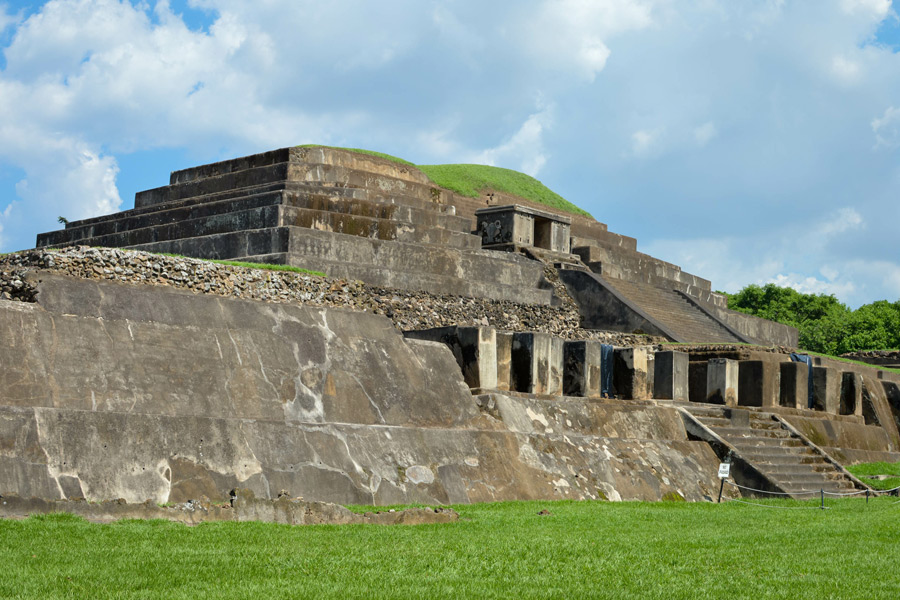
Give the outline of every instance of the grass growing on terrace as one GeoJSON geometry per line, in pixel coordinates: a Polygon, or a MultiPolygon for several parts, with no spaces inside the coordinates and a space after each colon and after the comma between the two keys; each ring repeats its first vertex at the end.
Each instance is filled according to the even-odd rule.
{"type": "Polygon", "coordinates": [[[424,172],[438,185],[469,197],[477,197],[483,190],[494,190],[512,194],[571,213],[590,217],[590,214],[571,203],[545,186],[535,178],[513,170],[484,165],[464,164],[449,164],[447,165],[420,165],[419,168],[424,172]]]}
{"type": "Polygon", "coordinates": [[[354,148],[346,148],[342,147],[326,146],[315,144],[304,144],[296,147],[307,148],[315,148],[315,147],[336,149],[373,156],[409,166],[415,166],[413,163],[401,158],[388,154],[369,150],[354,148]]]}
{"type": "Polygon", "coordinates": [[[299,147],[324,147],[370,155],[382,158],[402,164],[416,167],[422,171],[437,185],[468,197],[476,197],[484,191],[491,190],[517,195],[526,199],[570,213],[591,217],[589,213],[568,201],[531,176],[513,170],[484,165],[466,164],[416,165],[404,159],[378,152],[361,149],[314,145],[299,145],[299,147]]]}
{"type": "Polygon", "coordinates": [[[103,526],[60,515],[0,522],[1,598],[246,598],[251,597],[390,598],[690,598],[896,598],[900,580],[896,572],[896,540],[900,532],[900,510],[892,498],[879,498],[866,505],[864,500],[828,501],[831,510],[783,510],[735,504],[560,502],[526,502],[456,506],[464,519],[457,524],[416,526],[323,526],[293,527],[254,523],[219,523],[189,527],[163,522],[123,522],[103,526]],[[552,514],[537,515],[544,508],[552,514]]]}
{"type": "Polygon", "coordinates": [[[900,487],[900,463],[873,462],[847,466],[846,469],[872,487],[881,490],[891,490],[900,487]],[[872,479],[868,478],[875,475],[890,475],[895,476],[882,480],[872,479]]]}
{"type": "Polygon", "coordinates": [[[312,276],[325,277],[325,273],[321,272],[288,265],[269,263],[259,263],[238,261],[215,259],[194,258],[172,253],[154,253],[160,255],[175,258],[196,260],[231,266],[264,270],[290,272],[308,275],[312,276]]]}

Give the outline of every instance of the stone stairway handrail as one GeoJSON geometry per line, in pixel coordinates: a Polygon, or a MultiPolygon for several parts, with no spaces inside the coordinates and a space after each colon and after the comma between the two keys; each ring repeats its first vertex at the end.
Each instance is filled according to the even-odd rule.
{"type": "Polygon", "coordinates": [[[755,343],[723,322],[688,294],[680,290],[674,289],[673,291],[677,293],[698,310],[723,328],[729,333],[737,338],[742,343],[755,343]]]}
{"type": "Polygon", "coordinates": [[[695,429],[694,435],[696,435],[708,443],[713,442],[730,451],[733,458],[739,460],[745,467],[761,480],[765,481],[776,493],[790,495],[789,491],[785,489],[757,467],[752,462],[745,458],[737,448],[720,436],[714,431],[703,423],[685,407],[679,406],[675,406],[682,416],[682,418],[687,430],[689,425],[695,429]]]}
{"type": "Polygon", "coordinates": [[[820,456],[861,490],[865,490],[876,491],[872,487],[860,480],[851,473],[839,462],[823,449],[810,440],[791,424],[778,415],[773,413],[773,418],[785,429],[820,456]]]}

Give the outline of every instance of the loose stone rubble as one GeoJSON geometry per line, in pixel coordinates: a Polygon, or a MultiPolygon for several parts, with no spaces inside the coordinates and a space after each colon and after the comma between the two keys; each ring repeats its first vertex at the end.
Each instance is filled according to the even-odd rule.
{"type": "Polygon", "coordinates": [[[413,525],[457,522],[460,514],[447,507],[373,511],[360,514],[334,503],[305,501],[301,498],[292,498],[284,492],[272,500],[257,497],[249,489],[234,489],[228,502],[216,504],[205,497],[162,506],[150,501],[135,504],[120,499],[88,503],[85,499],[51,500],[39,498],[22,498],[15,494],[0,495],[0,518],[23,518],[30,515],[64,512],[80,516],[92,522],[107,523],[123,519],[162,519],[189,525],[215,521],[258,521],[294,525],[346,524],[413,525]]]}
{"type": "Polygon", "coordinates": [[[0,256],[0,299],[34,303],[36,293],[33,283],[26,281],[26,273],[43,270],[80,278],[185,289],[196,293],[273,302],[298,303],[305,305],[348,308],[386,316],[401,330],[427,329],[446,325],[489,326],[508,331],[529,331],[547,333],[566,339],[592,339],[623,346],[659,343],[663,338],[622,333],[581,329],[578,310],[559,281],[552,266],[545,266],[545,273],[563,302],[558,307],[376,287],[361,282],[309,275],[286,271],[274,271],[231,266],[203,260],[124,250],[79,246],[56,250],[36,249],[0,256]]]}

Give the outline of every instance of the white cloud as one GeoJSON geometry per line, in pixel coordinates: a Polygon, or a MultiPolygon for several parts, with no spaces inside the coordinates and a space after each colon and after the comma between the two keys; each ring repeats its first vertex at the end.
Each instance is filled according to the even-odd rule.
{"type": "Polygon", "coordinates": [[[835,56],[832,61],[832,71],[837,80],[841,83],[848,84],[856,83],[859,79],[860,75],[860,65],[855,61],[842,56],[835,56]]]}
{"type": "Polygon", "coordinates": [[[525,16],[518,38],[523,40],[535,58],[558,69],[572,69],[588,82],[592,82],[605,67],[611,51],[606,42],[620,33],[645,29],[653,23],[652,14],[655,2],[650,0],[543,0],[536,11],[525,16]]]}
{"type": "Polygon", "coordinates": [[[551,106],[529,116],[517,131],[508,139],[495,147],[484,150],[474,156],[470,162],[516,169],[534,177],[546,163],[547,158],[544,148],[542,138],[543,134],[552,122],[552,108],[551,106]]]}
{"type": "Polygon", "coordinates": [[[888,15],[892,6],[892,0],[841,0],[841,7],[844,12],[851,15],[859,15],[880,20],[888,15]]]}
{"type": "Polygon", "coordinates": [[[822,294],[833,295],[840,299],[849,298],[856,290],[854,283],[850,281],[836,281],[830,278],[820,279],[813,276],[805,276],[801,274],[793,273],[787,274],[779,274],[772,278],[770,278],[764,283],[773,283],[781,287],[788,287],[805,294],[822,294]]]}
{"type": "Polygon", "coordinates": [[[714,122],[709,121],[694,129],[693,134],[695,140],[698,145],[704,146],[710,142],[718,134],[714,122]]]}
{"type": "MultiPolygon", "coordinates": [[[[833,294],[843,301],[858,304],[863,302],[862,294],[864,285],[857,283],[860,270],[854,261],[845,257],[829,257],[827,250],[830,243],[849,232],[861,230],[865,227],[865,220],[855,209],[846,207],[823,216],[819,220],[792,225],[775,222],[775,229],[751,237],[727,234],[720,238],[676,239],[657,240],[643,247],[643,251],[681,266],[684,270],[711,279],[713,289],[721,289],[733,293],[752,283],[759,284],[771,283],[803,292],[833,294]]],[[[866,269],[866,279],[873,273],[866,269]]]]}
{"type": "Polygon", "coordinates": [[[891,106],[886,109],[881,117],[873,119],[871,123],[872,129],[875,135],[876,141],[875,147],[893,148],[900,147],[900,109],[891,106]]]}
{"type": "Polygon", "coordinates": [[[632,133],[631,138],[631,154],[638,158],[646,158],[654,155],[658,152],[662,135],[661,130],[639,130],[632,133]]]}
{"type": "Polygon", "coordinates": [[[0,33],[3,33],[6,29],[15,24],[18,20],[16,16],[11,14],[7,12],[8,8],[4,4],[0,4],[0,33]]]}

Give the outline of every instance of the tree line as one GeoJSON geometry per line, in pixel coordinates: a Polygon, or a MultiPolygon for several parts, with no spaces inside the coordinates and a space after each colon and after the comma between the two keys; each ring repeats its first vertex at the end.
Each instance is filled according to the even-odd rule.
{"type": "Polygon", "coordinates": [[[726,294],[730,309],[796,327],[799,331],[799,346],[806,350],[834,355],[863,350],[883,350],[900,348],[900,300],[893,302],[879,300],[852,310],[832,295],[818,294],[805,294],[772,284],[760,285],[748,285],[736,294],[726,294]]]}

